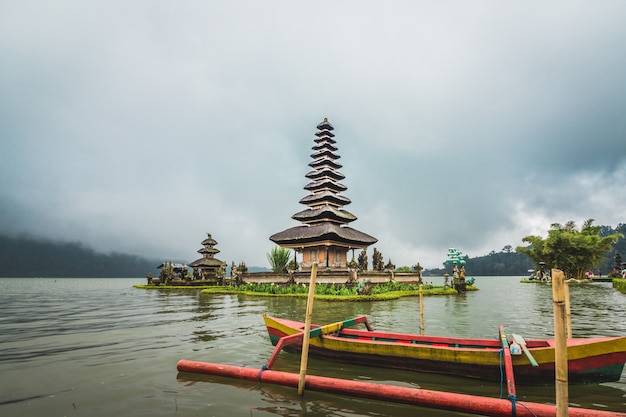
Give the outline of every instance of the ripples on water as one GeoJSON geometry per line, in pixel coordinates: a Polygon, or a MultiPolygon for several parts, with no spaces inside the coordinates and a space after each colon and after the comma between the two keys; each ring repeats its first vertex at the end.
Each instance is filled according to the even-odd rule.
{"type": "MultiPolygon", "coordinates": [[[[306,301],[302,299],[248,297],[235,295],[203,296],[196,290],[139,290],[131,287],[143,279],[0,279],[0,416],[109,416],[113,415],[216,416],[407,416],[416,414],[413,407],[307,392],[302,399],[292,389],[208,376],[177,374],[176,363],[182,358],[258,368],[266,362],[272,351],[261,317],[263,311],[276,316],[304,320],[306,301]]],[[[479,336],[496,338],[499,325],[530,338],[552,337],[553,317],[550,286],[538,284],[520,284],[518,278],[477,278],[479,291],[451,297],[425,297],[426,334],[438,335],[479,336]]],[[[609,284],[571,286],[574,336],[626,335],[626,324],[622,317],[626,308],[626,296],[614,291],[609,284]]],[[[308,373],[498,397],[500,386],[446,376],[427,375],[329,363],[311,358],[308,373]]],[[[319,323],[329,323],[365,314],[376,329],[417,333],[420,329],[418,298],[404,298],[399,300],[371,303],[334,303],[315,301],[313,320],[319,323]]],[[[582,406],[625,411],[626,379],[623,375],[619,383],[570,388],[570,400],[582,406]]],[[[553,400],[553,388],[517,387],[520,400],[544,402],[553,400]]],[[[273,368],[295,372],[299,371],[299,356],[282,352],[273,368]]],[[[426,415],[450,416],[459,414],[427,409],[426,415]]]]}

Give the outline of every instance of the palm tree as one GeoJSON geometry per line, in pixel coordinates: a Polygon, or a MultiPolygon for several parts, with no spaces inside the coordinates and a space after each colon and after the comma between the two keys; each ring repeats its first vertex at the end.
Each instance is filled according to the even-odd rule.
{"type": "Polygon", "coordinates": [[[277,246],[275,246],[270,253],[266,254],[268,260],[272,268],[273,272],[279,273],[283,273],[287,272],[287,267],[291,259],[291,250],[277,246]]]}

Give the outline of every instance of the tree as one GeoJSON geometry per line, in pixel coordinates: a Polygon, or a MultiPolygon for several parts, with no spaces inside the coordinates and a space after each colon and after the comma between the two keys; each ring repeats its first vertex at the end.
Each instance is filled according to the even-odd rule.
{"type": "Polygon", "coordinates": [[[624,235],[620,233],[615,233],[605,236],[601,236],[602,226],[593,226],[593,219],[587,219],[579,231],[574,222],[570,221],[563,225],[556,223],[552,224],[546,240],[539,236],[530,235],[523,238],[523,242],[529,243],[528,247],[517,247],[517,252],[524,253],[538,266],[540,262],[544,262],[549,269],[554,268],[562,270],[567,278],[583,279],[585,273],[602,261],[606,253],[611,251],[611,245],[624,235]]]}
{"type": "MultiPolygon", "coordinates": [[[[624,267],[621,265],[622,259],[622,254],[626,254],[626,239],[621,239],[613,244],[611,253],[607,253],[603,261],[599,266],[599,273],[603,272],[612,276],[612,277],[621,276],[620,270],[624,267]]],[[[615,233],[621,233],[626,235],[626,224],[620,223],[615,229],[608,226],[603,226],[603,230],[600,234],[603,236],[609,235],[615,233]]]]}
{"type": "Polygon", "coordinates": [[[291,250],[277,246],[275,246],[270,253],[266,254],[268,260],[273,271],[277,273],[287,273],[287,267],[291,258],[291,250]]]}

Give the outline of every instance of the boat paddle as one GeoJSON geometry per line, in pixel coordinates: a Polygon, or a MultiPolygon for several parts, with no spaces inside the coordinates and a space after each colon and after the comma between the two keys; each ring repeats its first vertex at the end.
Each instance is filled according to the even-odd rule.
{"type": "Polygon", "coordinates": [[[520,346],[525,354],[532,365],[534,367],[535,367],[539,366],[537,362],[527,347],[526,341],[524,339],[521,335],[513,334],[512,333],[512,337],[515,342],[520,345],[520,346]]]}

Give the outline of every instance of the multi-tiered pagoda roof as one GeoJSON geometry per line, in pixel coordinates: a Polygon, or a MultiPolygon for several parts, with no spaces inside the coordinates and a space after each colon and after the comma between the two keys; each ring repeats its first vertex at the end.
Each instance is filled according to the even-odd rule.
{"type": "Polygon", "coordinates": [[[317,127],[318,131],[314,140],[315,144],[312,148],[315,152],[311,155],[312,161],[308,164],[313,170],[305,175],[311,181],[303,188],[311,193],[299,201],[308,208],[295,214],[291,217],[303,223],[302,225],[290,228],[271,236],[270,240],[283,247],[298,249],[317,246],[334,246],[346,249],[365,248],[377,242],[377,239],[346,225],[356,220],[356,216],[342,208],[351,203],[350,199],[340,194],[348,189],[341,182],[345,177],[339,170],[343,166],[336,161],[341,157],[335,153],[338,149],[332,132],[334,128],[326,118],[317,127]]]}
{"type": "Polygon", "coordinates": [[[202,257],[194,261],[187,266],[194,268],[209,269],[211,272],[225,264],[226,263],[214,257],[220,251],[214,247],[218,242],[213,239],[210,233],[207,233],[207,238],[204,240],[202,242],[203,247],[197,251],[202,257]]]}

